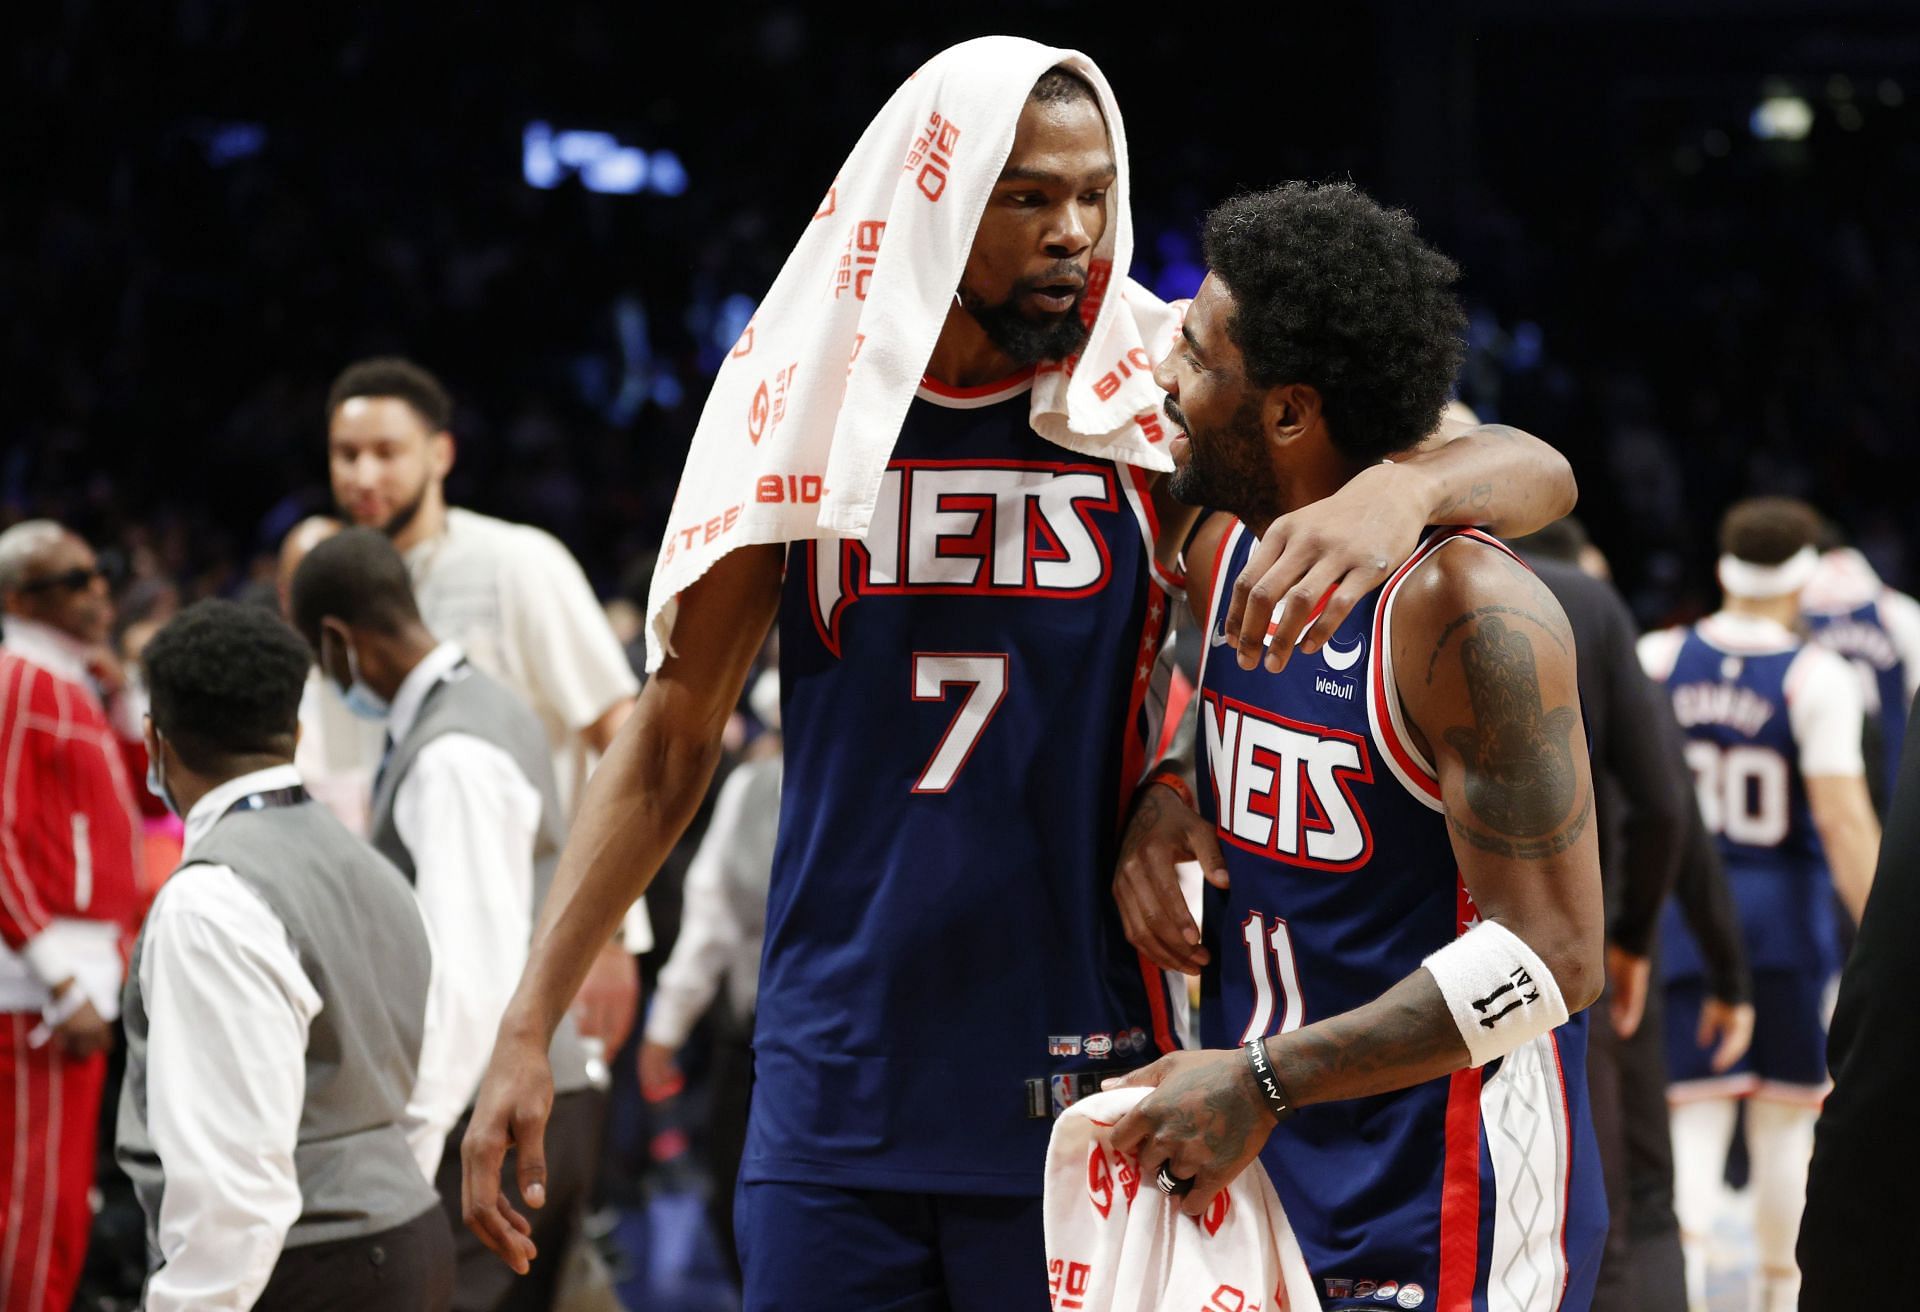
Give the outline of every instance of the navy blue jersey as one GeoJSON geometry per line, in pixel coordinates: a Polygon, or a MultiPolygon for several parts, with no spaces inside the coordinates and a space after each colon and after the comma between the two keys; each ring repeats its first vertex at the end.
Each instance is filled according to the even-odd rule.
{"type": "Polygon", "coordinates": [[[1910,672],[1882,611],[1882,603],[1876,599],[1844,611],[1824,612],[1810,609],[1804,614],[1811,632],[1823,645],[1852,661],[1867,676],[1865,682],[1876,693],[1867,706],[1877,725],[1877,754],[1868,767],[1879,776],[1884,796],[1891,796],[1903,748],[1910,709],[1907,694],[1910,672]]]}
{"type": "Polygon", "coordinates": [[[798,542],[790,549],[779,621],[785,785],[770,895],[755,1044],[757,1081],[744,1168],[746,1178],[933,1192],[1040,1194],[1051,1113],[1078,1093],[1070,1072],[1136,1068],[1167,1029],[1159,975],[1126,942],[1110,890],[1124,806],[1146,765],[1146,685],[1169,619],[1169,595],[1152,581],[1151,513],[1140,471],[1068,452],[1033,433],[1024,385],[982,395],[921,392],[908,411],[864,542],[798,542]]]}
{"type": "MultiPolygon", "coordinates": [[[[1231,878],[1230,890],[1208,893],[1207,928],[1213,963],[1203,977],[1202,1040],[1211,1049],[1284,1032],[1354,1009],[1379,997],[1478,920],[1454,857],[1435,775],[1406,732],[1393,682],[1389,633],[1394,592],[1415,566],[1439,549],[1506,550],[1479,533],[1435,532],[1388,583],[1357,605],[1319,654],[1295,656],[1280,675],[1240,669],[1221,633],[1229,590],[1254,537],[1237,524],[1222,545],[1202,674],[1201,810],[1216,826],[1231,878]]],[[[1494,1063],[1393,1093],[1302,1108],[1272,1134],[1262,1156],[1328,1309],[1379,1306],[1382,1288],[1393,1305],[1458,1311],[1587,1307],[1605,1228],[1605,1199],[1587,1106],[1584,1014],[1494,1063]]]]}
{"type": "MultiPolygon", "coordinates": [[[[1753,969],[1830,972],[1837,967],[1833,896],[1823,848],[1810,811],[1790,702],[1800,680],[1823,675],[1851,681],[1854,675],[1831,656],[1776,626],[1759,627],[1716,616],[1682,632],[1649,636],[1647,649],[1657,653],[1649,672],[1662,678],[1683,732],[1703,819],[1717,840],[1753,969]],[[1677,642],[1669,670],[1662,671],[1664,647],[1677,642]]],[[[1672,903],[1662,922],[1663,966],[1667,979],[1694,979],[1706,975],[1705,960],[1672,903]]]]}

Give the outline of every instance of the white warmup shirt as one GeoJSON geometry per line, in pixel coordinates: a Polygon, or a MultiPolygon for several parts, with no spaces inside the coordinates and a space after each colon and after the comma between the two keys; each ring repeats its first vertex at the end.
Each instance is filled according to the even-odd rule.
{"type": "MultiPolygon", "coordinates": [[[[561,543],[543,530],[451,507],[443,533],[410,549],[405,556],[423,621],[438,639],[459,643],[476,666],[517,691],[539,716],[551,749],[562,810],[570,823],[593,760],[580,732],[597,722],[617,700],[637,694],[639,683],[580,566],[561,543]]],[[[626,946],[635,953],[651,948],[652,936],[641,902],[627,923],[626,946]]]]}
{"type": "MultiPolygon", "coordinates": [[[[201,1312],[248,1309],[266,1285],[303,1202],[293,1162],[303,1104],[308,1030],[322,1002],[292,949],[284,926],[257,893],[228,866],[193,863],[192,852],[227,809],[246,795],[301,785],[297,769],[281,766],[232,779],[201,798],[186,818],[185,864],[164,885],[148,917],[140,965],[142,995],[148,1011],[148,1132],[167,1175],[156,1232],[166,1261],[147,1286],[146,1312],[201,1312]]],[[[459,1064],[450,1048],[449,997],[436,950],[420,1054],[420,1075],[402,1124],[422,1175],[431,1183],[446,1136],[466,1105],[464,1097],[441,1072],[459,1064]]]]}
{"type": "MultiPolygon", "coordinates": [[[[445,977],[450,992],[448,1049],[459,1064],[445,1073],[449,1083],[464,1090],[461,1106],[471,1105],[488,1060],[498,1025],[526,963],[532,928],[534,884],[533,853],[543,805],[538,791],[502,747],[467,733],[446,733],[420,750],[394,796],[394,824],[415,865],[414,890],[436,949],[436,978],[445,977]]],[[[462,662],[460,646],[443,642],[411,671],[393,697],[388,731],[398,744],[412,731],[428,693],[462,662]]]]}
{"type": "Polygon", "coordinates": [[[708,830],[687,872],[681,932],[659,976],[644,1027],[646,1040],[678,1050],[725,983],[734,1019],[742,1021],[754,1012],[765,925],[765,905],[778,820],[777,796],[782,763],[778,756],[737,766],[722,785],[708,830]]]}
{"type": "MultiPolygon", "coordinates": [[[[1825,647],[1807,642],[1788,668],[1784,689],[1792,733],[1799,752],[1798,764],[1803,777],[1864,775],[1862,740],[1864,704],[1859,680],[1847,660],[1825,647]]],[[[1801,644],[1804,639],[1768,619],[1720,611],[1702,620],[1696,628],[1710,645],[1731,655],[1779,652],[1801,644]]],[[[1642,665],[1650,677],[1664,685],[1674,666],[1688,631],[1682,627],[1646,633],[1637,643],[1642,665]]]]}

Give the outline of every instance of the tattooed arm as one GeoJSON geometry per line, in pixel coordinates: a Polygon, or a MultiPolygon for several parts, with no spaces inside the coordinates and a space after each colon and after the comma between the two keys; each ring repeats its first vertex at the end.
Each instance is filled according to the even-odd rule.
{"type": "MultiPolygon", "coordinates": [[[[1571,1012],[1587,1007],[1600,992],[1603,916],[1586,744],[1578,711],[1572,635],[1555,600],[1526,569],[1487,549],[1461,544],[1439,551],[1409,577],[1396,603],[1393,655],[1401,700],[1416,740],[1436,766],[1454,853],[1480,914],[1518,935],[1550,969],[1571,1012]]],[[[1266,1040],[1267,1051],[1291,1106],[1370,1096],[1426,1082],[1469,1065],[1469,1052],[1432,975],[1422,968],[1369,1004],[1266,1040]]],[[[1240,1051],[1172,1054],[1123,1082],[1159,1087],[1111,1132],[1115,1149],[1139,1152],[1141,1175],[1150,1179],[1164,1162],[1175,1176],[1195,1179],[1182,1207],[1195,1216],[1255,1157],[1274,1125],[1240,1051]]]]}

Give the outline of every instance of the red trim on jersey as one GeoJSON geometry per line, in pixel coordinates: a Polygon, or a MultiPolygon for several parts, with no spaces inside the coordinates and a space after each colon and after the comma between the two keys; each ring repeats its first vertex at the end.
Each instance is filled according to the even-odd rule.
{"type": "Polygon", "coordinates": [[[1473,1312],[1473,1299],[1477,1278],[1480,1217],[1480,1097],[1483,1077],[1478,1069],[1457,1070],[1450,1076],[1446,1114],[1438,1286],[1434,1312],[1473,1312]]]}
{"type": "Polygon", "coordinates": [[[950,386],[924,374],[919,385],[922,389],[939,396],[951,399],[976,399],[1012,389],[1035,378],[1035,367],[1030,366],[1001,379],[977,386],[963,388],[950,386]]]}
{"type": "Polygon", "coordinates": [[[1386,676],[1387,615],[1392,596],[1398,585],[1443,542],[1448,540],[1449,535],[1433,538],[1409,558],[1382,588],[1375,609],[1369,670],[1370,695],[1374,704],[1374,718],[1381,742],[1396,762],[1401,772],[1429,797],[1438,800],[1442,797],[1437,780],[1427,768],[1419,763],[1395,730],[1388,697],[1390,680],[1386,676]]]}
{"type": "Polygon", "coordinates": [[[1150,574],[1168,592],[1177,595],[1185,589],[1185,574],[1169,571],[1162,567],[1157,555],[1161,529],[1161,523],[1152,496],[1150,474],[1138,466],[1116,461],[1116,466],[1122,471],[1128,500],[1131,504],[1145,540],[1146,558],[1150,574]]]}
{"type": "Polygon", "coordinates": [[[1394,727],[1392,709],[1388,701],[1388,680],[1385,676],[1386,644],[1386,621],[1393,594],[1411,572],[1449,542],[1462,539],[1476,541],[1490,546],[1524,566],[1525,562],[1504,543],[1478,529],[1456,528],[1437,531],[1395,572],[1381,589],[1373,623],[1373,649],[1370,666],[1370,682],[1376,720],[1382,742],[1402,771],[1428,796],[1437,801],[1442,799],[1437,779],[1429,768],[1419,762],[1394,727]]]}
{"type": "Polygon", "coordinates": [[[1167,982],[1159,968],[1143,954],[1137,954],[1146,987],[1153,1029],[1153,1038],[1160,1055],[1171,1054],[1179,1049],[1173,1034],[1167,998],[1167,982]]]}

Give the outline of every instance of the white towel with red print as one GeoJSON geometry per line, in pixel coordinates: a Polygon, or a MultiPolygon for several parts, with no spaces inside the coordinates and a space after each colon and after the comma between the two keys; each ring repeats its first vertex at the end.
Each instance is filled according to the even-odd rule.
{"type": "Polygon", "coordinates": [[[1101,1134],[1152,1090],[1124,1089],[1103,1092],[1069,1107],[1054,1126],[1047,1156],[1044,1204],[1045,1233],[1052,1309],[1066,1312],[1320,1312],[1308,1268],[1268,1176],[1257,1160],[1217,1199],[1203,1218],[1189,1218],[1150,1180],[1140,1180],[1135,1159],[1117,1156],[1104,1147],[1101,1134]]]}
{"type": "Polygon", "coordinates": [[[648,667],[656,670],[669,648],[678,595],[728,552],[746,545],[866,534],[896,437],[952,304],[979,220],[1010,152],[1020,113],[1037,78],[1057,64],[1080,73],[1097,89],[1112,143],[1118,176],[1107,197],[1109,222],[1093,254],[1083,311],[1093,316],[1089,341],[1076,361],[1041,367],[1031,392],[1032,424],[1040,435],[1072,451],[1166,471],[1168,430],[1150,370],[1177,333],[1180,312],[1127,278],[1133,240],[1128,202],[1128,157],[1122,121],[1109,86],[1093,62],[1081,53],[1010,37],[985,37],[953,46],[928,62],[894,94],[854,147],[800,240],[714,380],[690,449],[649,594],[648,667]]]}

